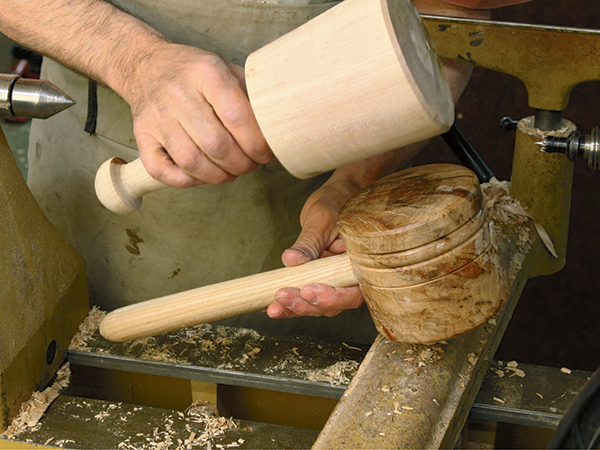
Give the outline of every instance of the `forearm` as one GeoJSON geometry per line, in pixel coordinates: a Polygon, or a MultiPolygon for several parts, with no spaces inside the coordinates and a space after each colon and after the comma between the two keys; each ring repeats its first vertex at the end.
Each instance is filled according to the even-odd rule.
{"type": "Polygon", "coordinates": [[[139,63],[156,48],[166,45],[167,41],[156,31],[139,20],[102,0],[3,0],[0,4],[0,31],[17,42],[52,58],[73,69],[109,86],[122,95],[125,87],[133,77],[132,72],[139,63]]]}

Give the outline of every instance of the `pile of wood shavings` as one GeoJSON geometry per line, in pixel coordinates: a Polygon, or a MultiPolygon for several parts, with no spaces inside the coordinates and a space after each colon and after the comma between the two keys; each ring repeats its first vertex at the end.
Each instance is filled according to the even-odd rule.
{"type": "Polygon", "coordinates": [[[101,311],[97,306],[92,307],[84,321],[79,325],[78,330],[71,340],[69,348],[73,350],[85,350],[88,346],[88,342],[89,340],[99,328],[100,323],[107,313],[105,311],[101,311]]]}
{"type": "MultiPolygon", "coordinates": [[[[152,435],[147,437],[147,444],[138,445],[140,444],[132,445],[129,438],[117,445],[119,449],[144,450],[166,450],[170,449],[179,450],[184,450],[198,448],[202,448],[211,449],[213,445],[213,440],[218,437],[223,435],[229,430],[237,427],[234,421],[230,419],[216,415],[216,409],[207,407],[206,402],[196,402],[186,409],[185,413],[178,412],[179,419],[184,419],[188,423],[185,427],[190,434],[186,439],[176,438],[172,430],[173,419],[166,417],[163,430],[159,430],[158,427],[154,429],[152,435]],[[204,425],[204,430],[200,431],[196,431],[192,430],[192,423],[200,424],[204,425]]],[[[227,444],[216,444],[215,448],[221,449],[238,447],[245,442],[243,438],[227,444]]]]}
{"type": "Polygon", "coordinates": [[[338,361],[338,362],[324,369],[310,370],[305,371],[307,380],[315,382],[326,382],[335,385],[348,384],[356,372],[359,366],[359,362],[355,361],[338,361]]]}
{"type": "Polygon", "coordinates": [[[19,413],[13,420],[11,424],[6,431],[0,434],[0,438],[4,438],[13,439],[21,433],[25,431],[35,431],[41,427],[40,420],[43,415],[50,405],[70,383],[71,372],[69,363],[67,362],[60,368],[52,385],[41,392],[37,391],[33,393],[31,399],[22,404],[19,413]]]}

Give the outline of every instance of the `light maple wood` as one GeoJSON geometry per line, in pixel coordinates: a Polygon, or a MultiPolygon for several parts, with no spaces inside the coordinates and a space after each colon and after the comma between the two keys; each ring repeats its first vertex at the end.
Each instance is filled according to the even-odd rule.
{"type": "Polygon", "coordinates": [[[114,341],[125,341],[154,335],[263,309],[273,302],[275,292],[280,288],[287,286],[301,287],[311,283],[323,283],[337,287],[353,286],[358,283],[352,271],[350,260],[347,254],[316,260],[300,266],[280,269],[198,288],[127,306],[109,313],[101,323],[100,332],[106,339],[114,341]]]}
{"type": "MultiPolygon", "coordinates": [[[[299,178],[307,178],[359,160],[424,140],[447,131],[453,122],[454,108],[448,83],[432,43],[410,0],[347,0],[251,54],[246,61],[246,82],[252,107],[260,127],[275,155],[289,172],[299,178]]],[[[140,207],[143,194],[168,187],[148,175],[140,161],[136,160],[129,168],[113,161],[102,167],[96,182],[97,195],[108,208],[119,213],[129,212],[140,207]]]]}
{"type": "MultiPolygon", "coordinates": [[[[296,267],[281,269],[171,295],[125,307],[109,313],[101,324],[100,331],[107,339],[121,341],[145,337],[265,308],[273,301],[276,290],[287,285],[301,287],[311,283],[324,283],[336,287],[360,285],[377,327],[381,333],[396,340],[407,342],[430,342],[451,337],[466,331],[488,319],[501,307],[508,294],[508,285],[505,274],[500,271],[487,220],[453,220],[449,223],[472,230],[473,234],[447,252],[410,266],[398,267],[396,276],[389,270],[363,267],[350,261],[361,252],[349,248],[348,253],[318,260],[296,267]],[[374,272],[385,275],[384,279],[375,279],[374,272]],[[473,223],[480,223],[479,228],[473,228],[473,223]]],[[[396,232],[399,227],[409,234],[423,235],[423,224],[429,224],[428,219],[445,222],[450,214],[459,219],[460,213],[448,211],[448,205],[470,211],[474,203],[483,208],[482,201],[457,201],[457,199],[471,199],[474,195],[469,182],[469,170],[440,164],[405,170],[403,175],[393,174],[377,183],[389,192],[400,194],[389,198],[389,204],[400,204],[413,198],[424,198],[429,214],[407,215],[393,226],[382,227],[380,239],[403,240],[404,236],[396,232]],[[390,179],[398,189],[390,189],[390,179]],[[448,195],[438,195],[439,191],[444,191],[448,195]]],[[[376,210],[382,203],[381,191],[369,188],[356,195],[367,211],[376,210]]],[[[464,217],[485,217],[481,209],[476,215],[470,212],[464,217]]],[[[369,237],[376,241],[376,234],[369,237]]],[[[451,230],[445,236],[453,235],[451,230]]]]}
{"type": "Polygon", "coordinates": [[[454,118],[454,108],[447,80],[430,38],[410,0],[346,0],[312,20],[251,54],[246,61],[246,84],[256,118],[265,137],[277,158],[290,173],[300,178],[307,178],[353,162],[432,137],[449,130],[454,118]]]}
{"type": "Polygon", "coordinates": [[[97,196],[103,205],[110,210],[117,213],[122,214],[128,213],[140,209],[142,202],[142,196],[146,193],[164,189],[169,186],[158,181],[151,177],[147,172],[139,158],[130,163],[126,163],[123,159],[114,157],[102,164],[97,173],[95,181],[95,188],[97,196]]]}

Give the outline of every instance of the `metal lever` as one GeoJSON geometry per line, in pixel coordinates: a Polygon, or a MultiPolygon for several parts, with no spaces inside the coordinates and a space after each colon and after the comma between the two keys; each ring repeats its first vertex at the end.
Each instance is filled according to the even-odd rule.
{"type": "Polygon", "coordinates": [[[570,161],[575,162],[579,158],[586,160],[589,168],[596,170],[600,170],[600,127],[594,127],[590,135],[583,135],[578,131],[573,131],[568,137],[544,136],[542,141],[535,143],[541,146],[541,151],[548,153],[561,153],[566,155],[570,161]]]}
{"type": "Polygon", "coordinates": [[[455,154],[465,166],[473,171],[477,176],[480,183],[488,182],[490,179],[494,177],[494,174],[461,131],[456,124],[453,124],[450,130],[442,135],[442,137],[455,154]]]}

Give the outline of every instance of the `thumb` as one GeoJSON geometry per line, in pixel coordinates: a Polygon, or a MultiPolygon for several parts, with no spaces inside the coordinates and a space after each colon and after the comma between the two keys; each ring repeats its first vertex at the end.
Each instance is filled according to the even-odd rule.
{"type": "Polygon", "coordinates": [[[293,245],[282,253],[282,261],[284,265],[288,267],[303,264],[309,261],[317,259],[321,256],[326,247],[324,243],[323,235],[316,230],[305,227],[293,245]]]}
{"type": "Polygon", "coordinates": [[[304,210],[301,221],[302,230],[295,242],[291,247],[283,252],[282,256],[282,260],[285,266],[296,266],[321,257],[325,251],[337,237],[338,233],[336,225],[337,219],[337,213],[316,203],[314,203],[304,210]]]}

